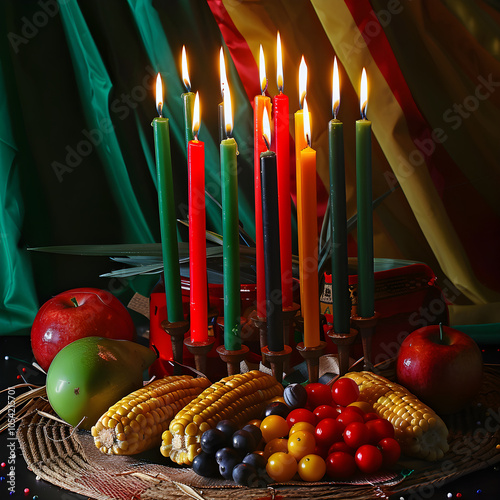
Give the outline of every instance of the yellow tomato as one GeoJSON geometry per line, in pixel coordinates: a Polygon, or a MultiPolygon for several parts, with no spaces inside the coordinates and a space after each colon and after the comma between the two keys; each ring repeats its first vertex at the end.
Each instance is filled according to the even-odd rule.
{"type": "Polygon", "coordinates": [[[267,443],[276,438],[282,438],[288,436],[289,427],[287,421],[282,417],[278,415],[270,415],[262,420],[260,427],[264,441],[267,443]]]}
{"type": "Polygon", "coordinates": [[[308,432],[304,431],[296,431],[289,437],[288,442],[288,453],[292,455],[296,460],[300,460],[305,456],[314,452],[316,445],[314,435],[308,432]]]}
{"type": "Polygon", "coordinates": [[[281,396],[276,396],[269,402],[281,402],[285,404],[286,404],[283,397],[281,396]]]}
{"type": "Polygon", "coordinates": [[[282,452],[277,452],[270,456],[266,466],[266,470],[269,476],[276,482],[289,482],[297,472],[297,462],[295,458],[289,454],[282,452]]]}
{"type": "Polygon", "coordinates": [[[305,481],[312,482],[320,481],[326,473],[326,464],[323,458],[317,455],[313,454],[308,454],[301,459],[298,464],[298,472],[301,479],[305,481]]]}
{"type": "Polygon", "coordinates": [[[283,452],[288,453],[288,440],[283,438],[276,438],[267,443],[264,449],[263,454],[266,459],[270,457],[273,454],[277,452],[283,452]]]}
{"type": "Polygon", "coordinates": [[[301,431],[305,431],[310,433],[314,435],[315,428],[311,423],[303,421],[295,423],[290,429],[289,434],[290,437],[294,432],[301,431]]]}
{"type": "Polygon", "coordinates": [[[363,412],[368,413],[373,412],[373,408],[372,405],[367,402],[363,401],[357,401],[352,403],[347,407],[351,406],[355,406],[361,409],[363,412]]]}

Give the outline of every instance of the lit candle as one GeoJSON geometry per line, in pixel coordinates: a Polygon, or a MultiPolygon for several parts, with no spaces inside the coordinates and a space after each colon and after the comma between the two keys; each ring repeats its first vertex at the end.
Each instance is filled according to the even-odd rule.
{"type": "Polygon", "coordinates": [[[297,173],[297,181],[300,186],[301,198],[297,205],[297,216],[301,223],[301,242],[299,248],[299,262],[301,309],[304,327],[304,347],[317,347],[320,343],[320,332],[319,317],[320,313],[319,300],[318,263],[317,209],[316,176],[316,151],[311,148],[310,115],[308,111],[307,102],[304,97],[303,106],[303,122],[304,126],[303,133],[307,146],[300,153],[300,161],[297,173]]]}
{"type": "Polygon", "coordinates": [[[205,159],[204,142],[198,140],[199,127],[201,122],[199,96],[197,91],[195,99],[193,118],[193,133],[194,139],[188,143],[188,169],[189,223],[189,256],[190,278],[190,328],[191,342],[206,342],[208,338],[207,276],[206,266],[206,219],[205,196],[205,159]]]}
{"type": "Polygon", "coordinates": [[[277,86],[279,93],[273,99],[275,144],[278,180],[278,198],[280,223],[279,227],[280,237],[279,241],[281,269],[281,283],[283,307],[289,309],[293,304],[292,246],[291,223],[290,173],[289,140],[289,99],[283,92],[284,85],[281,43],[279,31],[277,37],[277,86]]]}
{"type": "Polygon", "coordinates": [[[258,317],[265,318],[266,314],[265,273],[264,258],[262,216],[261,181],[260,176],[260,154],[266,150],[266,146],[263,138],[263,113],[264,109],[271,113],[271,102],[269,97],[265,96],[265,92],[267,87],[267,81],[265,69],[265,62],[263,50],[261,44],[260,49],[260,54],[259,71],[262,94],[255,96],[254,101],[254,185],[255,199],[254,199],[256,243],[256,283],[257,287],[256,294],[256,307],[258,317]]]}
{"type": "Polygon", "coordinates": [[[182,50],[182,76],[184,85],[186,89],[186,92],[182,94],[184,110],[185,136],[186,150],[188,145],[189,141],[193,140],[193,131],[192,127],[194,104],[195,94],[191,90],[191,85],[188,71],[186,51],[184,44],[182,50]]]}
{"type": "Polygon", "coordinates": [[[224,57],[223,47],[221,47],[219,55],[220,82],[222,102],[218,104],[218,118],[219,138],[219,142],[226,138],[224,119],[224,106],[223,102],[224,98],[224,83],[226,80],[225,62],[224,57]]]}
{"type": "MultiPolygon", "coordinates": [[[[299,110],[295,112],[294,119],[295,143],[296,175],[296,199],[297,207],[302,203],[301,188],[301,184],[298,180],[299,176],[301,157],[301,152],[307,145],[304,133],[303,106],[307,91],[307,67],[303,55],[299,67],[299,110]]],[[[302,224],[301,219],[297,216],[297,224],[298,244],[299,256],[301,253],[301,247],[303,239],[302,232],[302,224]]]]}
{"type": "Polygon", "coordinates": [[[357,315],[361,317],[372,317],[374,313],[374,275],[373,252],[373,226],[372,193],[371,148],[371,122],[366,119],[368,89],[366,71],[363,67],[361,82],[360,101],[361,120],[356,120],[356,176],[357,198],[357,228],[358,264],[357,315]]]}
{"type": "Polygon", "coordinates": [[[329,123],[329,158],[330,180],[330,201],[332,244],[331,243],[332,259],[333,323],[335,332],[348,334],[350,330],[350,318],[351,308],[348,277],[347,230],[346,207],[345,175],[343,132],[343,123],[337,117],[340,104],[340,82],[336,56],[334,62],[332,100],[333,119],[329,123]]]}
{"type": "Polygon", "coordinates": [[[224,323],[224,348],[229,351],[241,349],[241,340],[240,329],[241,325],[240,310],[240,274],[239,251],[238,208],[237,150],[237,145],[232,135],[232,113],[229,87],[226,79],[224,89],[224,109],[226,134],[228,138],[221,141],[220,148],[222,198],[223,256],[224,323]]]}
{"type": "Polygon", "coordinates": [[[158,73],[156,84],[156,104],[159,116],[153,119],[154,138],[157,175],[157,185],[159,201],[159,213],[165,288],[167,307],[167,318],[171,323],[184,320],[182,301],[176,222],[176,210],[174,197],[172,167],[170,150],[169,119],[162,117],[163,99],[162,79],[158,73]]]}
{"type": "MultiPolygon", "coordinates": [[[[280,262],[280,230],[278,199],[277,156],[275,152],[267,150],[260,155],[262,198],[263,235],[264,245],[267,328],[267,344],[270,351],[278,352],[284,350],[282,310],[283,306],[282,301],[280,262]]],[[[271,135],[268,111],[264,109],[263,124],[263,133],[266,144],[269,149],[271,135]]]]}

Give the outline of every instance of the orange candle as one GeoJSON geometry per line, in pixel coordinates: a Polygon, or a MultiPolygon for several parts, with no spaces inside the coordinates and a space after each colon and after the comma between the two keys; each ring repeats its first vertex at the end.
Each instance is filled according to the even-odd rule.
{"type": "Polygon", "coordinates": [[[196,92],[192,126],[194,139],[188,142],[188,183],[189,205],[189,234],[190,298],[190,330],[191,342],[206,342],[208,338],[207,273],[206,256],[206,218],[205,195],[205,157],[204,142],[198,140],[198,133],[200,125],[200,115],[199,94],[196,92]]]}
{"type": "Polygon", "coordinates": [[[303,120],[304,128],[302,133],[307,146],[300,153],[300,160],[297,170],[297,182],[301,195],[297,202],[297,216],[301,229],[299,236],[299,264],[301,308],[304,326],[304,347],[317,347],[320,343],[320,329],[319,318],[320,314],[318,272],[318,248],[317,223],[316,162],[316,151],[310,147],[310,116],[308,111],[306,98],[304,99],[303,110],[303,120]]]}
{"type": "Polygon", "coordinates": [[[260,154],[267,150],[263,136],[263,113],[265,108],[270,115],[271,113],[271,99],[265,95],[267,85],[267,81],[265,69],[265,63],[263,50],[261,44],[260,49],[260,60],[259,69],[262,94],[255,97],[254,102],[254,169],[255,211],[256,275],[257,288],[256,299],[257,303],[256,305],[258,317],[265,318],[266,314],[265,273],[262,212],[261,178],[260,175],[260,154]]]}

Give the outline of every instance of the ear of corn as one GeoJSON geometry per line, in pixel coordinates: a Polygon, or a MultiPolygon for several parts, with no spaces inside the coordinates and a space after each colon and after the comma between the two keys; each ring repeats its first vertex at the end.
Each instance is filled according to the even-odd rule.
{"type": "Polygon", "coordinates": [[[262,411],[270,400],[283,393],[283,387],[276,379],[264,373],[255,370],[242,374],[233,375],[222,379],[209,387],[178,413],[162,436],[162,444],[160,450],[162,455],[179,464],[191,465],[193,460],[200,452],[200,438],[204,431],[215,427],[220,420],[229,419],[239,426],[252,419],[259,417],[262,411]]]}
{"type": "Polygon", "coordinates": [[[210,385],[210,381],[206,378],[194,378],[190,376],[171,376],[156,380],[140,389],[133,392],[116,403],[101,417],[91,430],[95,445],[104,453],[118,455],[130,455],[142,452],[160,444],[163,431],[167,429],[170,422],[176,413],[210,385]]]}
{"type": "Polygon", "coordinates": [[[434,461],[442,458],[449,448],[447,440],[448,430],[442,419],[429,407],[412,394],[404,387],[385,378],[367,371],[361,372],[351,372],[345,375],[357,383],[360,390],[360,399],[364,400],[371,404],[378,415],[388,420],[393,424],[395,431],[395,438],[399,443],[404,454],[430,461],[434,461]]]}

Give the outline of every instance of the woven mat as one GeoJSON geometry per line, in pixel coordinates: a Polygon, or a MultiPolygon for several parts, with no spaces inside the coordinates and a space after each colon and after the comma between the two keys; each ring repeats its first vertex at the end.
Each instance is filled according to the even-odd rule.
{"type": "Polygon", "coordinates": [[[311,497],[319,499],[362,499],[385,498],[395,493],[406,494],[415,492],[425,497],[436,487],[441,486],[464,475],[500,462],[500,450],[495,447],[500,441],[500,371],[487,367],[481,393],[475,402],[467,409],[446,419],[449,430],[450,450],[440,462],[429,463],[419,460],[400,460],[398,471],[372,477],[361,477],[350,483],[309,483],[297,482],[284,485],[271,485],[266,489],[252,489],[235,486],[232,482],[221,480],[209,480],[198,476],[189,468],[175,467],[156,450],[133,457],[111,457],[100,453],[95,447],[89,433],[84,431],[75,432],[73,428],[39,415],[37,410],[52,412],[50,405],[43,399],[35,400],[18,428],[17,435],[23,455],[30,470],[44,480],[68,490],[99,500],[121,499],[159,500],[191,497],[200,499],[272,499],[277,495],[286,499],[301,499],[311,497]]]}

